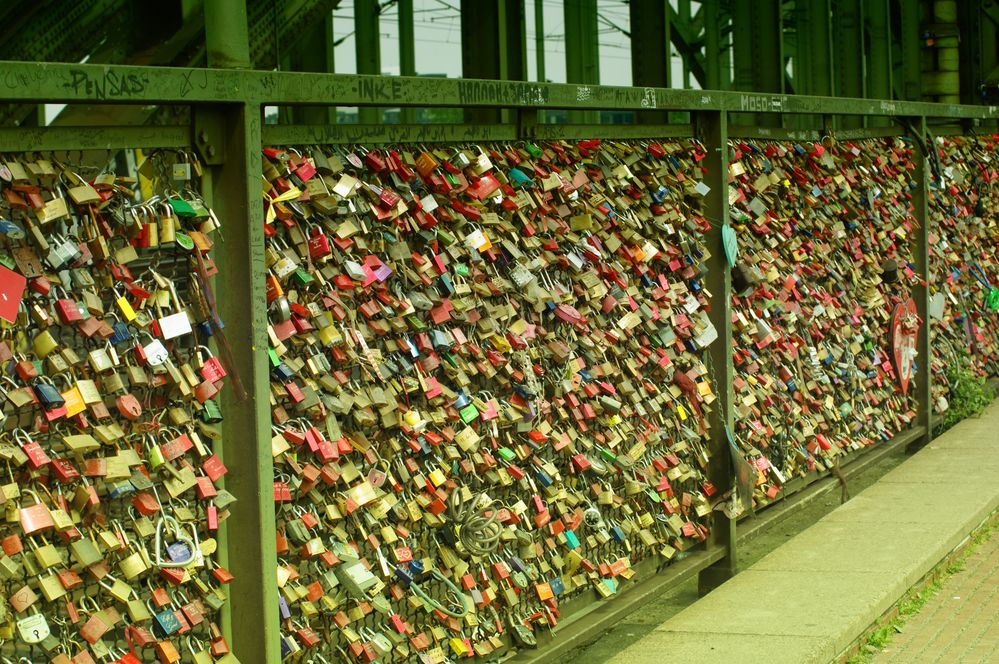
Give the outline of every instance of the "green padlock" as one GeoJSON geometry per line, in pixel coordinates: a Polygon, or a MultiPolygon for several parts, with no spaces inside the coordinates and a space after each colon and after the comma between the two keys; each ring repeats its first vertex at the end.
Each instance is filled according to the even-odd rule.
{"type": "Polygon", "coordinates": [[[214,400],[209,399],[205,401],[199,414],[202,421],[207,424],[214,424],[222,421],[222,414],[220,408],[214,400]]]}
{"type": "Polygon", "coordinates": [[[197,214],[196,210],[185,200],[177,198],[169,199],[169,203],[174,212],[178,217],[185,218],[195,218],[197,214]]]}
{"type": "Polygon", "coordinates": [[[316,279],[313,275],[307,271],[301,268],[297,268],[290,277],[299,287],[304,287],[312,283],[316,279]]]}
{"type": "Polygon", "coordinates": [[[464,423],[468,424],[476,420],[479,416],[479,411],[473,403],[470,403],[459,410],[459,415],[464,423]]]}

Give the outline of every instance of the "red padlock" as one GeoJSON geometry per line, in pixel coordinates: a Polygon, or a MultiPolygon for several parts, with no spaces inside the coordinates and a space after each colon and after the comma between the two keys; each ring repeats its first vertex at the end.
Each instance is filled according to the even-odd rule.
{"type": "Polygon", "coordinates": [[[311,259],[320,259],[330,255],[332,251],[330,246],[328,237],[316,226],[311,226],[310,231],[310,236],[308,240],[308,246],[311,259]]]}
{"type": "Polygon", "coordinates": [[[141,417],[143,410],[140,402],[134,395],[130,394],[121,395],[116,398],[116,406],[120,414],[127,419],[133,421],[137,420],[141,417]]]}

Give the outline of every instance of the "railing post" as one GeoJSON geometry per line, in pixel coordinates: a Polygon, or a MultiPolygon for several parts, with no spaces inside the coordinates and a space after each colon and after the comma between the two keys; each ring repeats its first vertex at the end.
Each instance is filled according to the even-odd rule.
{"type": "MultiPolygon", "coordinates": [[[[912,257],[915,271],[920,281],[914,286],[912,295],[916,305],[917,314],[921,322],[917,338],[917,366],[919,370],[915,377],[917,424],[925,428],[926,435],[909,447],[922,447],[932,439],[933,413],[932,388],[931,325],[929,314],[930,285],[929,254],[929,230],[930,218],[928,209],[929,183],[929,155],[920,150],[920,156],[916,161],[916,169],[913,175],[916,187],[913,193],[913,215],[919,227],[915,236],[912,257]]],[[[911,124],[918,132],[917,142],[922,141],[928,151],[936,149],[934,144],[929,142],[925,117],[913,118],[911,124]]]]}
{"type": "MultiPolygon", "coordinates": [[[[229,470],[225,487],[239,499],[231,509],[232,515],[222,525],[221,541],[226,544],[222,557],[236,579],[230,587],[227,632],[231,635],[233,651],[245,662],[279,662],[281,658],[276,570],[277,566],[270,419],[266,298],[261,284],[266,271],[264,253],[264,223],[260,189],[262,108],[259,102],[245,97],[241,102],[195,108],[195,140],[211,167],[209,196],[222,221],[225,240],[216,244],[216,259],[221,270],[214,284],[216,300],[231,352],[233,374],[227,380],[229,389],[223,391],[222,456],[229,470]]],[[[206,3],[206,35],[209,65],[238,68],[249,65],[245,1],[224,0],[206,3]]]]}
{"type": "Polygon", "coordinates": [[[222,221],[225,240],[215,245],[220,271],[214,286],[218,307],[232,353],[233,364],[247,397],[239,399],[233,375],[222,397],[224,461],[230,471],[226,477],[226,488],[239,499],[231,508],[232,516],[224,522],[229,567],[236,579],[230,591],[231,630],[234,650],[244,661],[280,662],[273,479],[273,462],[270,446],[270,425],[267,320],[265,295],[260,285],[265,271],[263,221],[260,186],[261,158],[261,108],[259,102],[225,106],[215,111],[225,129],[225,164],[214,173],[212,199],[222,221]]]}
{"type": "MultiPolygon", "coordinates": [[[[722,493],[732,488],[734,472],[726,430],[733,431],[733,337],[730,313],[731,291],[731,275],[723,252],[722,226],[728,222],[728,168],[729,154],[726,112],[705,111],[694,114],[696,136],[703,142],[707,152],[706,165],[708,172],[704,181],[710,188],[704,207],[712,228],[705,237],[705,245],[712,255],[706,262],[708,269],[704,285],[711,295],[710,319],[718,334],[718,339],[709,346],[709,357],[715,382],[713,389],[717,396],[710,413],[711,429],[709,479],[722,493]]],[[[722,558],[699,574],[699,593],[705,594],[733,576],[737,570],[736,521],[721,511],[712,511],[708,548],[723,548],[725,552],[722,558]]]]}

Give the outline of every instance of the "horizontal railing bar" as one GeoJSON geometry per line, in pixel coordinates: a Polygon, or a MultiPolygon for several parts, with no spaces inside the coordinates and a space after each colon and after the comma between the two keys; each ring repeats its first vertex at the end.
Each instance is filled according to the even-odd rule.
{"type": "Polygon", "coordinates": [[[618,139],[656,139],[693,137],[693,128],[691,124],[651,125],[599,124],[589,125],[545,124],[531,126],[527,134],[519,136],[514,125],[417,124],[413,125],[264,125],[262,132],[265,145],[302,145],[372,143],[422,143],[512,141],[527,139],[548,140],[618,139]]]}
{"type": "Polygon", "coordinates": [[[298,105],[549,108],[558,109],[613,109],[637,111],[672,110],[841,115],[895,116],[899,115],[951,118],[999,118],[999,106],[979,106],[739,92],[414,77],[397,77],[289,72],[56,63],[0,62],[0,99],[8,101],[54,102],[151,103],[256,103],[272,105],[298,105]]]}
{"type": "Polygon", "coordinates": [[[512,125],[472,125],[450,124],[400,125],[265,125],[261,128],[264,145],[322,145],[364,143],[371,144],[468,142],[517,141],[516,127],[512,125]]]}
{"type": "Polygon", "coordinates": [[[693,136],[693,127],[689,124],[652,124],[648,125],[604,124],[580,125],[554,124],[539,124],[530,127],[530,135],[523,138],[532,138],[542,140],[554,140],[563,139],[570,140],[595,139],[644,139],[681,138],[693,136]]]}
{"type": "MultiPolygon", "coordinates": [[[[730,126],[729,137],[758,140],[807,141],[818,141],[827,133],[817,129],[800,129],[796,130],[755,126],[730,126]]],[[[870,128],[843,129],[830,132],[832,136],[839,140],[856,140],[894,136],[900,136],[906,133],[902,127],[872,127],[870,128]]]]}
{"type": "Polygon", "coordinates": [[[91,126],[75,127],[59,126],[37,127],[0,127],[0,145],[4,151],[15,152],[29,151],[90,150],[108,150],[126,148],[138,148],[189,149],[193,146],[190,126],[175,125],[171,126],[138,125],[134,126],[91,126]]]}

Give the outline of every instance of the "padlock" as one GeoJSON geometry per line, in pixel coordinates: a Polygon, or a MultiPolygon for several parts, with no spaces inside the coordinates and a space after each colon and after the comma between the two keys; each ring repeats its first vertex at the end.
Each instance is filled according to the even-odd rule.
{"type": "Polygon", "coordinates": [[[17,632],[23,642],[30,644],[37,644],[48,638],[51,632],[48,622],[43,614],[34,609],[32,613],[25,616],[17,621],[17,632]]]}

